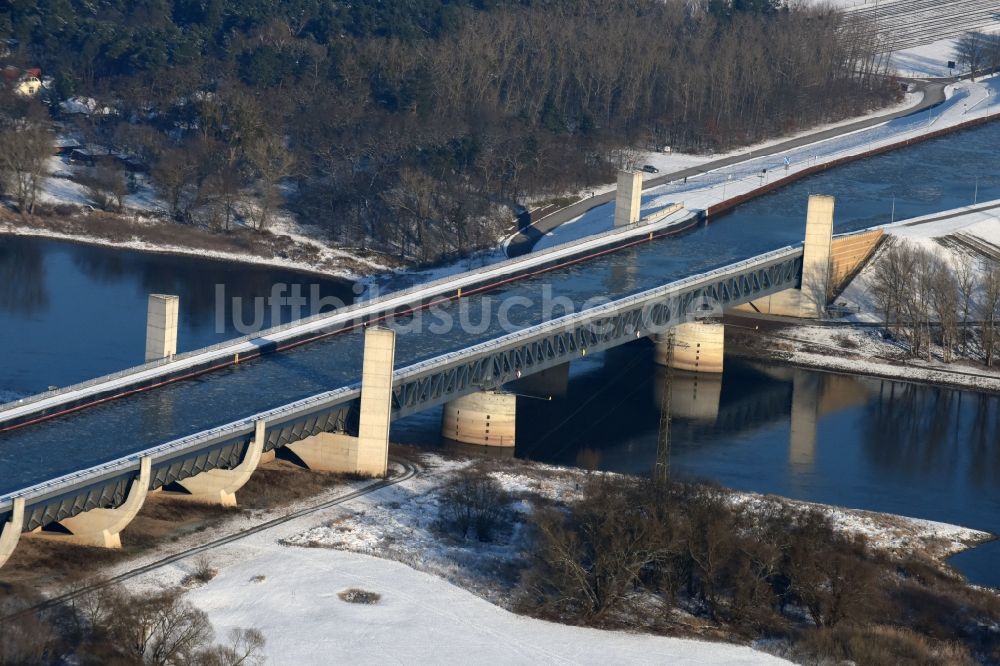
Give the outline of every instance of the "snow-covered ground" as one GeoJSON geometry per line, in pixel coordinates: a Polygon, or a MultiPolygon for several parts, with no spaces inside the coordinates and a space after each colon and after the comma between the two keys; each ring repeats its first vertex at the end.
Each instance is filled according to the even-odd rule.
{"type": "MultiPolygon", "coordinates": [[[[951,37],[899,51],[891,55],[892,65],[900,76],[915,78],[926,77],[947,77],[968,74],[969,67],[959,64],[959,58],[956,52],[958,37],[951,37]],[[949,61],[956,62],[956,68],[951,70],[948,66],[949,61]]],[[[983,27],[981,32],[988,33],[994,33],[1000,30],[1000,22],[983,27]]]]}
{"type": "MultiPolygon", "coordinates": [[[[745,646],[566,626],[516,615],[501,607],[509,601],[503,591],[512,577],[504,571],[525,558],[525,532],[517,527],[494,544],[454,542],[435,530],[442,486],[472,462],[427,454],[421,474],[377,492],[282,523],[208,551],[208,561],[218,576],[187,594],[189,600],[207,612],[220,635],[233,627],[258,627],[267,637],[266,655],[273,664],[422,662],[461,663],[477,660],[498,663],[566,662],[571,663],[768,664],[787,663],[745,646]],[[346,603],[337,596],[352,587],[376,593],[382,598],[372,605],[346,603]]],[[[939,558],[987,538],[984,533],[945,524],[796,502],[797,506],[821,509],[846,531],[865,535],[875,548],[906,553],[921,550],[939,558]]],[[[515,510],[524,515],[535,495],[566,501],[576,496],[587,472],[508,460],[490,473],[516,499],[515,510]]],[[[111,576],[174,552],[184,552],[199,544],[298,509],[298,505],[237,516],[207,533],[196,532],[104,573],[111,576]]],[[[201,563],[190,556],[128,581],[136,591],[176,586],[201,563]]],[[[787,500],[739,492],[733,501],[764,507],[767,503],[787,500]]],[[[355,482],[300,503],[316,503],[346,493],[355,482]]]]}
{"type": "Polygon", "coordinates": [[[768,357],[802,366],[853,374],[968,388],[981,391],[1000,392],[1000,370],[914,358],[898,343],[883,339],[880,329],[872,327],[801,325],[784,329],[779,332],[769,332],[764,340],[764,350],[768,357]]]}
{"type": "Polygon", "coordinates": [[[328,549],[277,548],[248,554],[223,570],[214,580],[188,594],[189,600],[208,613],[219,634],[238,626],[260,628],[268,640],[265,651],[269,664],[312,664],[329,663],[373,664],[402,663],[465,664],[474,663],[509,664],[565,663],[576,664],[781,664],[789,662],[740,646],[568,626],[517,616],[439,578],[384,559],[328,549]],[[352,588],[378,593],[381,597],[376,604],[346,603],[337,594],[352,588]]]}
{"type": "MultiPolygon", "coordinates": [[[[471,660],[513,664],[547,662],[581,663],[776,664],[787,662],[744,646],[567,626],[516,615],[448,581],[446,576],[427,573],[421,563],[448,557],[448,548],[437,546],[432,538],[414,538],[436,517],[435,490],[469,463],[428,455],[426,470],[416,477],[343,504],[289,521],[209,551],[208,559],[218,575],[208,583],[189,592],[186,598],[207,612],[220,636],[233,627],[258,627],[267,637],[266,655],[272,664],[351,663],[467,663],[471,660]],[[382,595],[376,605],[354,604],[340,600],[338,593],[354,587],[382,595]],[[391,559],[386,543],[398,543],[398,553],[411,552],[413,567],[391,559]],[[310,543],[306,535],[329,535],[324,542],[310,543]]],[[[183,552],[197,544],[295,510],[296,505],[237,517],[209,533],[196,533],[164,546],[172,552],[183,552]]],[[[199,565],[192,556],[128,581],[132,590],[157,590],[177,585],[199,565]]],[[[511,490],[540,488],[562,493],[565,487],[518,472],[500,479],[511,490]]],[[[111,576],[165,555],[161,550],[104,572],[111,576]]],[[[347,492],[344,487],[326,492],[321,499],[347,492]]],[[[556,478],[568,471],[549,468],[556,478]]],[[[521,541],[516,539],[508,551],[516,551],[521,541]]]]}
{"type": "MultiPolygon", "coordinates": [[[[946,101],[936,108],[781,153],[748,160],[735,165],[712,170],[690,178],[685,182],[676,182],[645,190],[642,196],[643,215],[675,202],[682,202],[688,211],[703,210],[738,195],[749,193],[766,185],[771,179],[793,174],[818,164],[888,146],[919,135],[953,126],[1000,111],[1000,80],[996,76],[974,82],[963,81],[948,86],[946,101]]],[[[555,229],[540,240],[534,247],[539,250],[612,229],[614,210],[613,204],[595,208],[555,229]]]]}

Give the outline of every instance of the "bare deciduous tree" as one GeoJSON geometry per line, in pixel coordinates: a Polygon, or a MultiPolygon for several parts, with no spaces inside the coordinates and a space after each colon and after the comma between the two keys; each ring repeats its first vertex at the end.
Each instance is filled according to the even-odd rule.
{"type": "Polygon", "coordinates": [[[1000,265],[994,263],[986,268],[983,280],[982,292],[978,311],[981,322],[981,338],[984,355],[984,360],[987,366],[991,367],[995,361],[997,350],[1000,345],[1000,332],[997,327],[1000,322],[1000,265]]]}
{"type": "Polygon", "coordinates": [[[0,176],[5,190],[13,199],[22,214],[33,214],[37,198],[43,179],[47,176],[46,163],[54,151],[54,142],[51,134],[45,126],[26,120],[19,120],[9,124],[0,131],[0,176]]]}
{"type": "Polygon", "coordinates": [[[124,206],[124,198],[128,192],[128,183],[123,169],[117,165],[102,161],[88,174],[77,179],[86,187],[91,198],[97,206],[105,210],[113,210],[121,211],[124,206]]]}
{"type": "Polygon", "coordinates": [[[263,231],[270,225],[273,212],[283,200],[278,186],[282,180],[291,175],[295,160],[293,155],[287,148],[282,137],[275,134],[265,134],[251,143],[246,149],[246,157],[257,180],[257,206],[250,213],[250,217],[257,231],[263,231]]]}

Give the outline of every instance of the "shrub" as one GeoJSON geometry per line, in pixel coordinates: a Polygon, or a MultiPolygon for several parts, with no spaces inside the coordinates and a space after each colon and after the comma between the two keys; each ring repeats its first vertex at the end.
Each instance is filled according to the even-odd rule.
{"type": "Polygon", "coordinates": [[[443,490],[439,516],[439,523],[443,530],[462,539],[467,539],[473,536],[480,541],[487,542],[492,541],[498,532],[509,526],[512,519],[511,512],[511,498],[496,480],[480,470],[465,470],[443,490]]]}
{"type": "Polygon", "coordinates": [[[378,602],[381,598],[380,594],[373,592],[355,588],[351,588],[338,593],[338,597],[342,600],[349,603],[364,604],[372,605],[378,602]]]}
{"type": "Polygon", "coordinates": [[[880,625],[858,625],[845,623],[833,628],[822,628],[808,632],[797,650],[799,659],[807,663],[811,660],[820,663],[832,662],[837,663],[851,662],[867,666],[896,666],[901,663],[910,666],[934,666],[941,664],[956,666],[976,663],[965,647],[954,643],[934,640],[907,629],[880,625]]]}

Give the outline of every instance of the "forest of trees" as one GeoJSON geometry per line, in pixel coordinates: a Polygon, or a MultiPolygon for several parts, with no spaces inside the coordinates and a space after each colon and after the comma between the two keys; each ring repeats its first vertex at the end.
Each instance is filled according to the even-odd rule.
{"type": "MultiPolygon", "coordinates": [[[[16,40],[9,63],[39,67],[54,80],[45,101],[56,110],[58,101],[80,95],[93,97],[118,111],[79,123],[87,138],[126,152],[152,167],[152,177],[176,220],[227,230],[235,220],[264,231],[279,205],[328,230],[331,240],[426,262],[491,243],[526,196],[553,195],[611,179],[616,151],[624,145],[702,150],[725,148],[865,111],[895,99],[899,89],[886,75],[872,35],[864,26],[842,26],[837,14],[825,9],[787,9],[773,0],[708,0],[702,4],[670,0],[411,0],[387,3],[337,3],[332,0],[292,0],[280,3],[230,0],[40,0],[15,0],[0,9],[0,37],[16,40]],[[250,193],[257,206],[240,205],[250,193]]],[[[122,177],[105,172],[92,184],[106,206],[121,204],[122,177]]]]}

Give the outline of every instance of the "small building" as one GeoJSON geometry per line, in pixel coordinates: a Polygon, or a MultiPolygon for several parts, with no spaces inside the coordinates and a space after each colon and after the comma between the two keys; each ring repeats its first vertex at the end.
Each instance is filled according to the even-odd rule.
{"type": "Polygon", "coordinates": [[[69,137],[60,136],[55,139],[55,145],[57,154],[61,156],[69,156],[72,151],[81,148],[83,145],[77,139],[69,137]]]}
{"type": "Polygon", "coordinates": [[[15,93],[24,97],[33,97],[38,94],[42,87],[42,83],[39,78],[31,76],[21,77],[14,89],[15,93]]]}
{"type": "Polygon", "coordinates": [[[0,70],[0,76],[2,76],[4,86],[22,97],[33,97],[39,93],[43,86],[41,78],[41,68],[30,68],[23,70],[13,66],[8,66],[0,70]]]}

